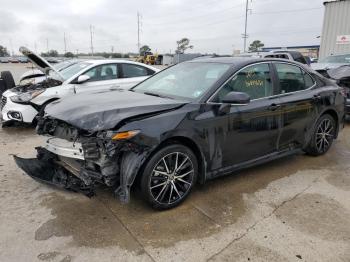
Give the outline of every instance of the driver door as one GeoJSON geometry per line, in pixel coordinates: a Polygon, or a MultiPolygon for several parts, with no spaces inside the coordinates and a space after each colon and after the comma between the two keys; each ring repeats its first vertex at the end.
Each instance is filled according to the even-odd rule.
{"type": "Polygon", "coordinates": [[[216,135],[216,150],[222,151],[214,154],[220,156],[221,160],[213,162],[212,170],[218,168],[229,167],[273,153],[278,150],[278,142],[281,129],[281,118],[280,99],[274,96],[276,91],[271,72],[271,66],[269,62],[250,65],[244,68],[233,76],[229,81],[224,84],[209,102],[216,108],[223,106],[222,101],[223,97],[230,92],[243,92],[248,94],[251,99],[250,103],[243,105],[231,105],[227,113],[222,115],[218,113],[211,121],[213,131],[216,135]]]}
{"type": "Polygon", "coordinates": [[[103,91],[117,89],[120,87],[120,72],[118,64],[104,64],[92,68],[82,74],[87,75],[91,78],[87,82],[80,83],[75,84],[76,93],[90,92],[95,91],[103,91]]]}

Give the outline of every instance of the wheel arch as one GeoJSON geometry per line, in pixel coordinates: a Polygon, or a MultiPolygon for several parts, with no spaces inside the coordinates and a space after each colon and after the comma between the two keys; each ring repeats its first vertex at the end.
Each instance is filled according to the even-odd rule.
{"type": "MultiPolygon", "coordinates": [[[[61,98],[55,97],[53,98],[51,98],[46,101],[42,104],[41,105],[33,104],[32,105],[38,112],[37,116],[42,116],[44,112],[45,107],[49,104],[61,98]]],[[[36,118],[34,118],[32,123],[35,124],[36,124],[36,118]]]]}
{"type": "Polygon", "coordinates": [[[332,116],[336,123],[336,130],[335,137],[334,136],[335,140],[338,136],[339,130],[339,120],[340,122],[338,114],[339,113],[335,112],[337,111],[331,108],[327,108],[329,109],[324,110],[320,115],[319,117],[323,117],[322,116],[327,114],[331,116],[332,116]]]}
{"type": "Polygon", "coordinates": [[[164,139],[157,147],[156,146],[143,162],[138,172],[137,176],[138,180],[141,176],[141,172],[142,173],[147,162],[157,151],[166,146],[169,145],[176,143],[176,144],[180,144],[187,147],[192,150],[196,157],[197,157],[198,165],[198,181],[200,184],[204,184],[206,179],[206,163],[205,158],[200,148],[196,142],[192,139],[188,137],[179,135],[177,135],[164,139]]]}

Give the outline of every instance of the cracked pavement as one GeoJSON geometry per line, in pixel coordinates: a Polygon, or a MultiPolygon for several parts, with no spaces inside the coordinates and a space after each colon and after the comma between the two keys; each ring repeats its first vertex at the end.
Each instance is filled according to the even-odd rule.
{"type": "Polygon", "coordinates": [[[34,147],[42,143],[44,139],[34,134],[34,130],[29,128],[14,128],[0,129],[0,261],[55,261],[59,262],[80,261],[318,261],[350,261],[350,123],[348,123],[327,154],[320,157],[311,157],[303,155],[293,156],[278,160],[212,181],[203,186],[197,186],[188,199],[178,208],[161,212],[150,209],[142,200],[137,190],[133,190],[130,204],[123,205],[113,197],[112,191],[106,188],[99,189],[97,197],[90,199],[82,195],[68,192],[38,183],[26,176],[15,166],[11,155],[16,153],[26,157],[35,156],[34,147]]]}

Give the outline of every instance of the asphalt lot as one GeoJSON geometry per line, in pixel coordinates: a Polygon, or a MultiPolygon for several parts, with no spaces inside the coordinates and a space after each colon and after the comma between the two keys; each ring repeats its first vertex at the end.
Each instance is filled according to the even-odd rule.
{"type": "MultiPolygon", "coordinates": [[[[28,157],[35,156],[34,147],[43,143],[44,139],[36,135],[32,128],[12,128],[0,129],[0,261],[158,261],[350,261],[350,123],[348,122],[331,149],[326,155],[317,158],[301,155],[285,158],[229,176],[212,181],[203,186],[197,186],[185,203],[175,209],[161,212],[150,209],[134,190],[130,204],[124,205],[114,198],[111,190],[102,188],[98,192],[97,197],[90,199],[82,195],[68,192],[37,183],[25,175],[13,162],[12,154],[28,157]]],[[[26,69],[21,65],[10,65],[18,76],[26,69]]],[[[0,70],[4,70],[9,65],[0,65],[0,70]]]]}

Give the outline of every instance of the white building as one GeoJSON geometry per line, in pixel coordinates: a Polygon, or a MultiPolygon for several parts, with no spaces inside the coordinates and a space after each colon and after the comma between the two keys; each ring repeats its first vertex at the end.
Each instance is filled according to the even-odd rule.
{"type": "Polygon", "coordinates": [[[331,55],[339,54],[350,53],[350,0],[338,0],[336,1],[330,1],[324,2],[325,9],[323,25],[321,39],[320,52],[319,54],[320,58],[331,55]]]}

